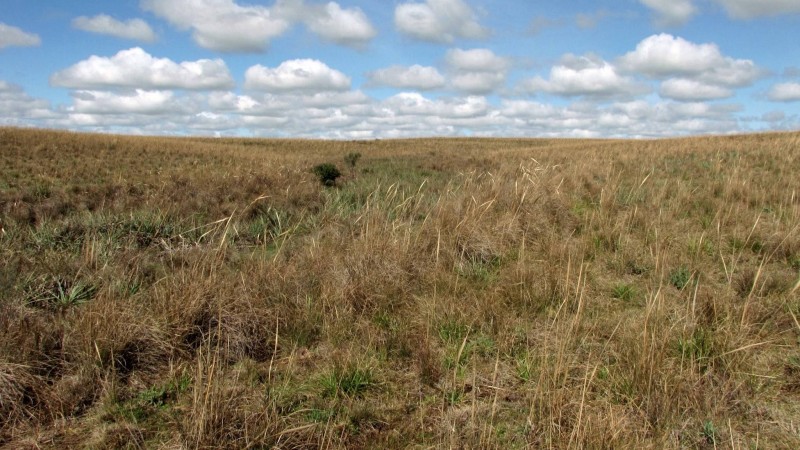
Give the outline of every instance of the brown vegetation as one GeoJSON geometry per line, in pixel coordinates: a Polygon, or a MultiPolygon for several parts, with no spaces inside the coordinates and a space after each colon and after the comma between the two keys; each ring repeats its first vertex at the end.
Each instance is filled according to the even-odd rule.
{"type": "Polygon", "coordinates": [[[466,448],[800,448],[800,288],[800,133],[644,141],[439,139],[357,142],[142,138],[0,128],[0,444],[10,447],[327,448],[461,447],[466,448]],[[331,188],[316,180],[310,168],[328,161],[345,168],[344,156],[362,154],[331,188]]]}

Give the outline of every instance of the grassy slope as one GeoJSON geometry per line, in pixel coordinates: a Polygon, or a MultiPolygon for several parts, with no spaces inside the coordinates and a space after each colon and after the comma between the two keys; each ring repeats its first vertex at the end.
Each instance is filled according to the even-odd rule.
{"type": "Polygon", "coordinates": [[[338,142],[136,138],[0,128],[0,446],[89,447],[428,447],[745,448],[799,448],[800,411],[800,289],[800,137],[797,133],[655,141],[508,140],[432,140],[338,142]],[[337,189],[321,187],[308,168],[330,160],[344,170],[344,154],[363,153],[355,170],[346,169],[337,189]]]}

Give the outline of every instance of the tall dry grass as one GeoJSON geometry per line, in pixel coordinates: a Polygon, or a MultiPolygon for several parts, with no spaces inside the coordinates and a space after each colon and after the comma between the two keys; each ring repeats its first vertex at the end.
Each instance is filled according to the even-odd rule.
{"type": "Polygon", "coordinates": [[[505,448],[795,448],[798,444],[800,269],[800,136],[796,133],[649,141],[442,139],[354,142],[133,138],[3,128],[0,132],[0,249],[0,413],[0,442],[10,447],[330,448],[417,447],[505,448]],[[309,170],[321,161],[344,165],[343,156],[356,151],[364,156],[336,188],[324,188],[309,170]]]}

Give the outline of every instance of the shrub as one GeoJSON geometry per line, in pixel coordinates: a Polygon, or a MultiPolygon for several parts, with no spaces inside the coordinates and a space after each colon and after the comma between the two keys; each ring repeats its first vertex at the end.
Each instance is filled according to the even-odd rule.
{"type": "Polygon", "coordinates": [[[336,184],[336,180],[341,177],[341,173],[335,165],[331,163],[324,163],[316,166],[311,170],[318,178],[321,184],[325,186],[333,186],[336,184]]]}

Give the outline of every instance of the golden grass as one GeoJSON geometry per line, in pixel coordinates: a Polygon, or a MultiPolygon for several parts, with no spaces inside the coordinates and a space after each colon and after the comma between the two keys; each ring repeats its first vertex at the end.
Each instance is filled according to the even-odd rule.
{"type": "Polygon", "coordinates": [[[360,142],[224,139],[172,139],[78,134],[40,130],[0,129],[0,443],[9,447],[326,448],[464,447],[468,448],[800,448],[800,322],[800,133],[646,141],[478,139],[428,139],[360,142]],[[322,162],[337,163],[345,175],[336,188],[323,188],[309,169],[322,162]],[[354,170],[347,169],[342,158],[353,151],[364,154],[354,170]]]}

